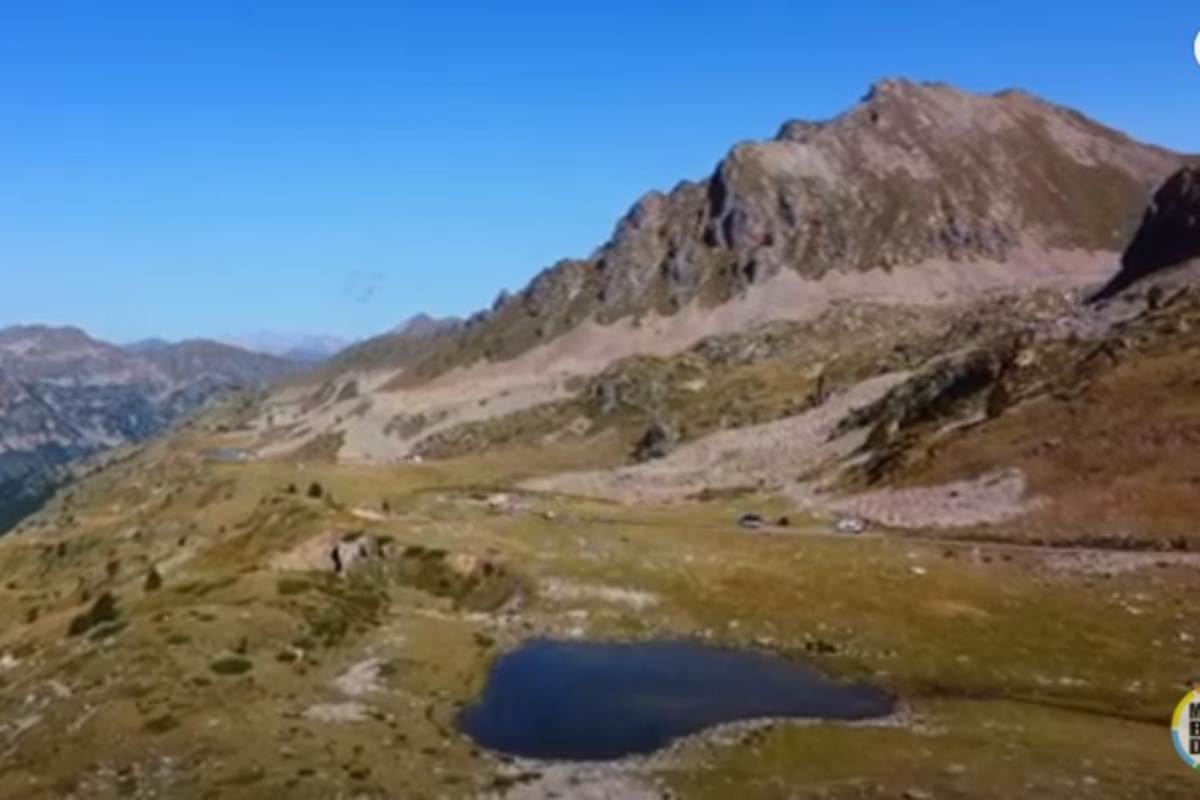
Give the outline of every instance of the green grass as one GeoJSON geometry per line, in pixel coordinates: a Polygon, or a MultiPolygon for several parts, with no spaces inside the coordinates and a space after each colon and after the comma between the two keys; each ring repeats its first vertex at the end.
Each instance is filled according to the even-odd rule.
{"type": "Polygon", "coordinates": [[[8,785],[53,786],[88,773],[95,762],[138,763],[166,756],[179,757],[170,796],[189,800],[220,791],[332,797],[356,784],[414,796],[460,796],[465,785],[485,786],[497,769],[452,732],[454,713],[478,691],[490,662],[528,636],[565,636],[576,625],[593,638],[703,637],[716,643],[763,648],[813,662],[833,674],[867,679],[899,694],[918,724],[891,727],[783,726],[728,745],[693,744],[647,769],[683,798],[901,796],[912,787],[946,797],[1187,797],[1192,777],[1174,760],[1161,722],[1194,674],[1196,659],[1179,634],[1199,635],[1178,599],[1200,593],[1200,577],[1185,567],[1152,568],[1103,577],[1047,569],[1040,553],[982,547],[986,562],[966,546],[898,538],[832,538],[776,496],[712,493],[702,502],[640,507],[511,489],[513,479],[594,457],[566,445],[544,452],[519,447],[444,463],[380,468],[267,461],[230,465],[187,462],[186,454],[208,442],[184,439],[77,487],[68,559],[48,559],[26,540],[0,539],[0,612],[13,617],[38,592],[39,619],[0,632],[0,651],[18,653],[23,666],[0,691],[0,716],[19,718],[27,686],[61,679],[72,691],[19,740],[0,777],[8,785]],[[318,481],[348,508],[388,500],[393,514],[368,532],[394,539],[389,559],[350,576],[275,571],[273,560],[317,536],[364,527],[340,507],[287,494],[279,488],[318,481]],[[119,617],[88,629],[130,623],[104,644],[83,636],[62,647],[62,632],[79,612],[77,585],[114,557],[127,564],[171,564],[167,591],[142,592],[145,568],[121,570],[109,588],[121,601],[119,617]],[[344,700],[333,687],[338,676],[367,657],[382,659],[384,691],[363,697],[372,714],[362,723],[326,726],[302,716],[313,705],[344,700]],[[112,486],[154,479],[178,487],[180,498],[166,510],[112,506],[112,486]],[[632,589],[655,598],[642,608],[586,596],[559,601],[539,591],[550,578],[571,584],[632,589]],[[793,518],[787,534],[746,534],[733,521],[744,508],[793,518]],[[495,515],[477,498],[510,490],[520,510],[495,515]],[[511,624],[500,624],[489,612],[518,590],[524,601],[511,624]],[[136,522],[173,533],[128,541],[116,535],[136,522]],[[218,484],[227,489],[203,515],[197,519],[191,502],[218,484]],[[491,574],[451,566],[465,555],[503,567],[491,574]],[[221,770],[183,758],[186,752],[216,753],[221,770]],[[351,779],[342,766],[371,764],[366,780],[351,779]],[[314,769],[299,786],[284,789],[300,764],[314,769]],[[96,707],[63,746],[70,723],[85,716],[86,703],[96,707]]]}

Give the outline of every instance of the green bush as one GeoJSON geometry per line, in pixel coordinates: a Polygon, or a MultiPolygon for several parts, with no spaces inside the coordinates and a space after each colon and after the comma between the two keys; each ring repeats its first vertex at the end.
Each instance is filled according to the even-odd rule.
{"type": "Polygon", "coordinates": [[[224,656],[210,663],[210,669],[215,673],[222,675],[236,675],[243,674],[251,670],[253,666],[251,660],[236,656],[224,656]]]}
{"type": "Polygon", "coordinates": [[[157,591],[162,585],[162,577],[155,567],[152,566],[147,573],[143,585],[144,591],[149,592],[157,591]]]}
{"type": "Polygon", "coordinates": [[[74,617],[69,624],[68,632],[69,636],[79,636],[97,626],[102,624],[116,621],[119,615],[115,597],[112,593],[106,591],[96,598],[89,610],[74,617]]]}

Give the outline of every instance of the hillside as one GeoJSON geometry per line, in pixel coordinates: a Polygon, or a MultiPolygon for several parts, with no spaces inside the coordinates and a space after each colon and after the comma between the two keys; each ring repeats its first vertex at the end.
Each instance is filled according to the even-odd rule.
{"type": "Polygon", "coordinates": [[[235,389],[257,387],[298,370],[294,365],[279,359],[205,341],[149,345],[128,349],[96,341],[78,329],[25,326],[0,329],[0,510],[1,532],[35,506],[62,476],[64,468],[74,460],[123,444],[143,441],[165,430],[173,422],[198,409],[217,394],[235,389]]]}
{"type": "Polygon", "coordinates": [[[858,105],[827,123],[787,122],[772,140],[736,145],[709,178],[645,195],[617,225],[612,237],[589,258],[563,261],[537,275],[526,288],[434,338],[389,334],[351,348],[314,375],[310,392],[295,388],[277,397],[268,452],[306,446],[318,437],[345,442],[338,451],[349,460],[387,460],[406,456],[417,440],[396,431],[429,433],[453,422],[469,422],[566,396],[572,376],[593,374],[621,356],[677,353],[707,336],[732,333],[772,320],[813,320],[840,300],[923,305],[968,302],[992,291],[1096,285],[1108,277],[1153,188],[1182,163],[1178,155],[1134,141],[1077,113],[1016,91],[977,96],[943,85],[891,80],[876,84],[858,105]],[[356,386],[341,404],[335,400],[350,382],[356,386]]]}

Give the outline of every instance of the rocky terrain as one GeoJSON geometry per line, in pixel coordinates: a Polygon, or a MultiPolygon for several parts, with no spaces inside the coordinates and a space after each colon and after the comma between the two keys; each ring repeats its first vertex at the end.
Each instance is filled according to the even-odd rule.
{"type": "Polygon", "coordinates": [[[868,302],[909,307],[957,304],[1000,291],[1097,286],[1108,278],[1153,189],[1182,164],[1181,156],[1130,139],[1072,112],[1017,91],[977,96],[943,85],[891,80],[875,85],[859,105],[827,123],[788,122],[771,141],[737,144],[704,181],[682,183],[668,193],[653,192],[640,199],[590,258],[560,262],[535,277],[520,293],[499,296],[493,307],[434,337],[391,334],[354,346],[315,375],[309,386],[278,397],[271,453],[301,447],[322,436],[340,441],[340,457],[357,461],[389,461],[409,455],[421,434],[568,396],[570,379],[599,372],[622,356],[674,354],[707,337],[744,331],[771,320],[810,321],[838,306],[868,302]],[[339,404],[339,387],[353,382],[357,390],[339,404]]]}
{"type": "MultiPolygon", "coordinates": [[[[1188,158],[1143,145],[1020,92],[974,97],[946,86],[880,83],[860,105],[830,123],[787,123],[774,141],[736,146],[708,180],[644,198],[592,258],[559,264],[465,323],[421,321],[353,347],[314,372],[212,408],[197,422],[101,464],[0,541],[0,709],[0,787],[19,798],[149,797],[826,798],[1194,797],[1195,777],[1173,754],[1166,725],[1173,706],[1197,681],[1200,630],[1185,600],[1200,590],[1200,474],[1194,454],[1200,441],[1200,286],[1195,168],[1188,158]],[[613,641],[680,639],[762,651],[883,687],[899,701],[894,715],[850,724],[759,719],[709,730],[646,756],[592,764],[518,759],[482,749],[455,727],[499,655],[537,637],[613,641]]],[[[143,374],[98,344],[113,386],[135,385],[143,374]]],[[[156,375],[196,369],[182,356],[138,365],[156,375]]]]}
{"type": "Polygon", "coordinates": [[[77,329],[30,326],[0,329],[0,532],[37,505],[64,475],[64,469],[79,458],[125,444],[143,441],[166,430],[172,423],[197,410],[218,393],[255,387],[296,371],[296,367],[282,360],[207,341],[149,344],[127,349],[94,340],[77,329]]]}
{"type": "Polygon", "coordinates": [[[667,193],[651,192],[637,201],[606,242],[588,259],[561,262],[540,274],[521,293],[498,297],[494,307],[467,321],[471,332],[432,357],[423,369],[434,372],[478,358],[511,358],[590,319],[606,324],[632,316],[671,315],[692,304],[709,307],[729,301],[785,271],[813,281],[833,273],[893,273],[938,260],[960,264],[964,288],[995,280],[981,263],[1011,263],[1006,283],[1026,284],[1035,277],[1020,257],[1033,256],[1044,270],[1069,273],[1079,263],[1046,258],[1047,251],[1120,252],[1149,191],[1181,163],[1175,154],[1133,141],[1078,114],[1016,91],[982,97],[946,86],[891,80],[874,85],[859,105],[828,123],[788,121],[771,141],[737,144],[704,181],[683,182],[667,193]]]}

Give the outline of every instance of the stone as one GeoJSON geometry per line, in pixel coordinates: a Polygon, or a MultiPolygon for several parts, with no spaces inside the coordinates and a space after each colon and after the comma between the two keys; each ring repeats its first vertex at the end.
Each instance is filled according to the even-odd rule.
{"type": "Polygon", "coordinates": [[[673,450],[677,442],[677,436],[671,428],[661,421],[654,421],[646,430],[635,446],[632,457],[637,461],[641,462],[664,457],[673,450]]]}
{"type": "Polygon", "coordinates": [[[838,519],[835,523],[835,530],[840,533],[851,534],[859,534],[865,532],[868,526],[867,521],[861,517],[853,516],[846,516],[838,519]]]}

